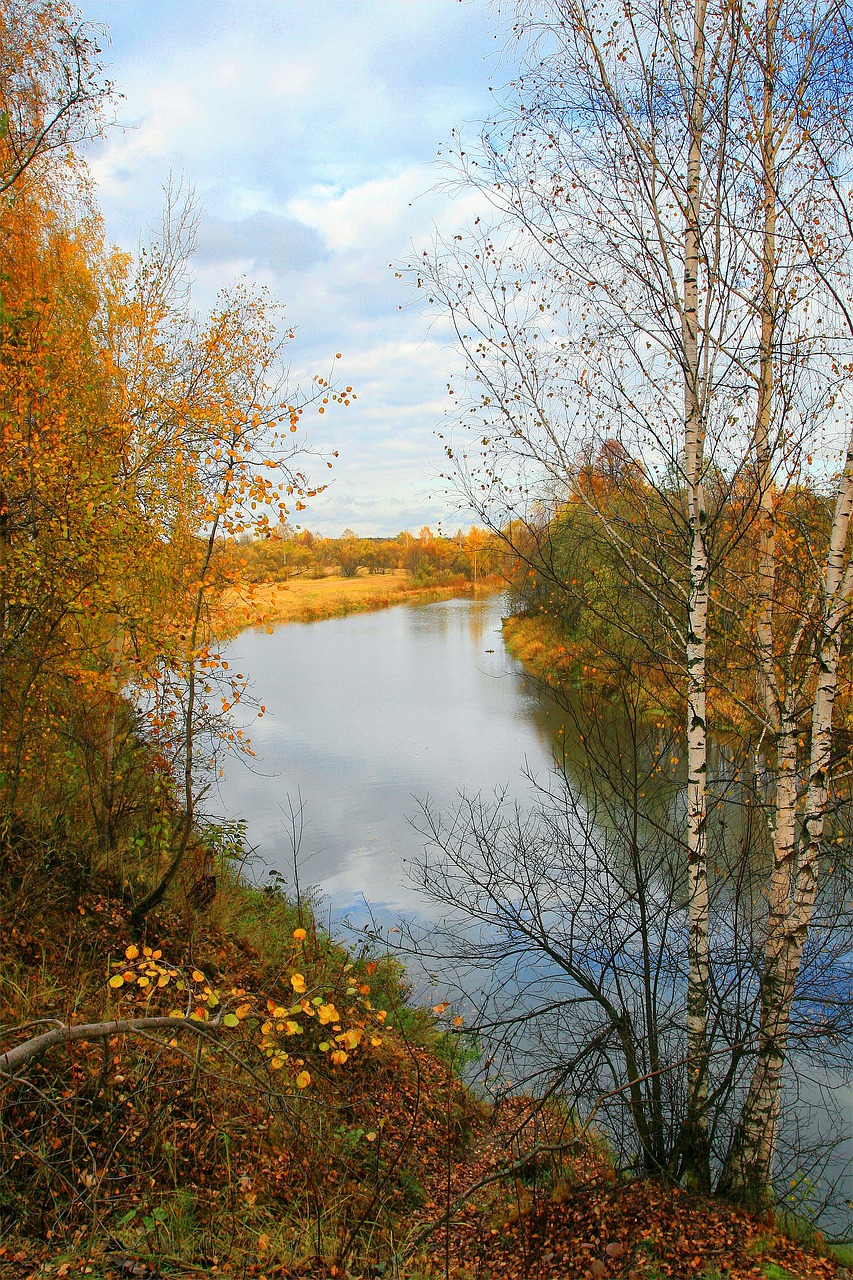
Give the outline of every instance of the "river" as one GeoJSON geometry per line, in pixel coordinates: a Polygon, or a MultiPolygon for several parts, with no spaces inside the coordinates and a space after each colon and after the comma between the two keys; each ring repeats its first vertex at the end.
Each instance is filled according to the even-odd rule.
{"type": "MultiPolygon", "coordinates": [[[[546,778],[563,721],[557,705],[542,697],[505,650],[500,632],[504,597],[496,595],[413,605],[308,624],[242,632],[226,653],[232,669],[249,676],[266,713],[249,727],[254,758],[227,760],[218,796],[222,814],[246,820],[248,839],[259,855],[250,872],[259,880],[276,871],[293,888],[294,873],[290,809],[302,806],[304,825],[297,857],[301,890],[313,885],[321,916],[334,926],[345,919],[358,928],[372,919],[387,930],[404,913],[427,924],[440,913],[407,880],[407,864],[421,856],[425,838],[419,833],[420,803],[428,799],[436,811],[448,810],[460,792],[488,794],[501,787],[523,803],[531,788],[524,772],[546,778]]],[[[804,1107],[822,1113],[821,1093],[828,1087],[850,1098],[850,1082],[836,1072],[804,1071],[799,1086],[804,1107]]],[[[850,1230],[845,1210],[837,1204],[828,1221],[837,1233],[850,1230]]],[[[829,1166],[837,1178],[849,1157],[850,1135],[829,1166]]]]}
{"type": "Polygon", "coordinates": [[[557,709],[543,702],[503,647],[501,624],[504,597],[494,595],[407,606],[313,623],[242,632],[227,651],[231,668],[249,675],[266,713],[249,727],[254,759],[229,759],[219,788],[223,812],[247,819],[249,840],[265,864],[293,882],[289,803],[304,805],[304,830],[299,856],[301,886],[315,885],[332,916],[364,917],[367,904],[384,919],[405,910],[422,915],[429,909],[406,881],[406,862],[420,853],[423,841],[416,829],[420,801],[428,797],[438,808],[451,804],[458,791],[489,791],[508,784],[520,798],[526,789],[521,773],[525,765],[542,776],[551,768],[552,736],[558,726],[557,709]]]}

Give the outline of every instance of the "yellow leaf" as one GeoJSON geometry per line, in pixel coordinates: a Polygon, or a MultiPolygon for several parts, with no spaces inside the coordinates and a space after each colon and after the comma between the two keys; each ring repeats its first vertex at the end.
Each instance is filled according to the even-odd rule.
{"type": "Polygon", "coordinates": [[[347,1061],[348,1055],[344,1050],[338,1049],[330,1053],[330,1058],[333,1064],[337,1065],[341,1065],[347,1061]]]}
{"type": "Polygon", "coordinates": [[[340,1016],[333,1003],[321,1004],[318,1009],[318,1017],[321,1024],[330,1024],[338,1021],[340,1016]]]}
{"type": "Polygon", "coordinates": [[[306,1088],[310,1083],[311,1079],[309,1071],[301,1071],[296,1077],[296,1082],[297,1088],[302,1089],[306,1088]]]}
{"type": "Polygon", "coordinates": [[[205,975],[197,969],[192,972],[192,979],[196,982],[205,982],[205,975]]]}
{"type": "Polygon", "coordinates": [[[297,993],[303,993],[306,989],[306,982],[304,976],[299,973],[294,973],[291,977],[290,981],[293,988],[297,993]]]}
{"type": "Polygon", "coordinates": [[[116,989],[120,987],[124,984],[124,978],[122,974],[115,974],[109,979],[109,987],[116,989]]]}
{"type": "Polygon", "coordinates": [[[373,1036],[371,1039],[371,1045],[376,1048],[382,1044],[382,1038],[378,1036],[373,1036]]]}
{"type": "Polygon", "coordinates": [[[132,944],[126,948],[125,955],[128,960],[136,959],[139,955],[139,948],[132,944]]]}
{"type": "Polygon", "coordinates": [[[306,930],[300,927],[293,931],[293,938],[298,941],[303,941],[306,937],[306,930]]]}

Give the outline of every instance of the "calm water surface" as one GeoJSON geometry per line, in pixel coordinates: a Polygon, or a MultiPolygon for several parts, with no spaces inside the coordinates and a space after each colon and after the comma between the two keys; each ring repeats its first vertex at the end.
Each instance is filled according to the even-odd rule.
{"type": "MultiPolygon", "coordinates": [[[[368,903],[377,920],[387,926],[403,913],[429,920],[432,908],[407,882],[406,862],[419,857],[425,841],[416,828],[420,801],[428,799],[437,810],[449,808],[460,791],[489,793],[501,786],[523,801],[530,789],[522,770],[544,777],[552,766],[552,746],[563,721],[556,705],[542,699],[504,649],[501,633],[502,595],[391,609],[315,623],[244,632],[231,644],[228,660],[250,678],[267,714],[250,727],[254,762],[229,761],[220,786],[221,807],[228,816],[246,818],[249,838],[266,866],[255,869],[259,879],[272,867],[294,883],[288,805],[303,802],[305,824],[299,859],[301,885],[318,887],[333,918],[365,923],[368,903]]],[[[850,1081],[818,1069],[812,1081],[807,1071],[799,1087],[820,1113],[819,1086],[835,1086],[849,1099],[850,1081]]],[[[850,1137],[829,1167],[837,1178],[849,1159],[850,1137]]],[[[840,1233],[851,1228],[841,1207],[831,1215],[832,1226],[840,1233]]]]}
{"type": "Polygon", "coordinates": [[[300,856],[300,882],[318,886],[334,914],[363,914],[365,900],[383,916],[403,910],[424,916],[429,909],[406,883],[405,861],[419,855],[424,840],[411,824],[419,819],[419,801],[428,798],[438,808],[449,806],[459,790],[489,792],[506,785],[521,798],[525,793],[524,764],[543,776],[550,768],[552,735],[557,727],[557,709],[543,703],[504,648],[500,631],[504,597],[496,595],[396,608],[315,623],[244,632],[231,645],[228,660],[250,677],[267,714],[249,728],[255,757],[250,765],[231,759],[219,789],[224,812],[247,819],[249,838],[266,864],[293,880],[288,801],[304,803],[305,827],[300,856]]]}

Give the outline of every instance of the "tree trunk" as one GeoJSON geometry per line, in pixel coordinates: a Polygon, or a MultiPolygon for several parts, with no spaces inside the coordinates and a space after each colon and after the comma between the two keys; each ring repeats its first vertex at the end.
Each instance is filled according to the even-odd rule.
{"type": "Polygon", "coordinates": [[[688,614],[686,654],[687,684],[686,726],[688,778],[687,791],[687,837],[689,902],[687,1022],[687,1105],[682,1142],[682,1175],[686,1183],[701,1192],[710,1189],[710,1166],[707,1109],[708,1079],[707,1028],[709,963],[708,949],[707,796],[706,648],[709,599],[709,570],[706,540],[707,513],[704,486],[704,428],[700,390],[698,331],[701,169],[704,108],[705,51],[704,46],[705,0],[696,0],[694,11],[693,72],[684,238],[684,292],[682,322],[685,415],[684,454],[690,543],[688,614]]]}
{"type": "MultiPolygon", "coordinates": [[[[796,868],[791,855],[790,900],[784,916],[769,929],[762,985],[757,1055],[747,1095],[720,1180],[721,1191],[742,1202],[762,1204],[768,1197],[771,1184],[783,1067],[793,1001],[817,891],[818,863],[823,841],[829,782],[833,713],[838,681],[838,666],[843,630],[849,618],[853,578],[853,561],[845,565],[853,504],[853,439],[851,435],[836,505],[824,574],[823,606],[817,657],[817,685],[812,709],[809,769],[804,818],[797,847],[796,868]]],[[[782,895],[784,865],[773,871],[782,895]]]]}

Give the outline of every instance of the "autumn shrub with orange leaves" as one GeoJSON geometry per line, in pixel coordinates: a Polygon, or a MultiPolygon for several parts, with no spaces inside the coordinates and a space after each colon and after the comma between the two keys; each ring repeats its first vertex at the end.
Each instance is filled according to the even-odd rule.
{"type": "MultiPolygon", "coordinates": [[[[125,949],[124,959],[113,963],[108,987],[120,994],[125,1018],[153,1017],[171,1003],[167,1016],[178,1021],[189,1020],[228,1031],[244,1027],[250,1037],[243,1037],[241,1048],[245,1051],[249,1043],[263,1054],[272,1073],[288,1068],[296,1088],[305,1089],[312,1083],[308,1063],[323,1054],[333,1066],[342,1066],[361,1049],[378,1048],[383,1042],[379,1033],[388,1011],[372,1008],[369,983],[346,984],[343,999],[319,988],[298,970],[288,976],[294,1000],[286,1004],[249,993],[245,988],[231,988],[227,996],[212,986],[204,973],[197,969],[184,971],[163,960],[161,949],[132,944],[125,949]],[[174,995],[183,999],[183,1007],[174,1005],[174,995]],[[336,1008],[335,998],[344,1006],[343,1014],[336,1008]]],[[[305,928],[297,928],[293,935],[296,944],[303,944],[307,936],[305,928]]],[[[344,977],[355,968],[350,961],[343,966],[344,977]]]]}
{"type": "Polygon", "coordinates": [[[100,110],[111,94],[99,62],[98,35],[65,0],[7,0],[0,8],[0,352],[0,819],[18,816],[92,827],[108,855],[129,832],[123,822],[135,737],[152,743],[158,767],[180,785],[185,821],[172,842],[185,852],[194,830],[195,777],[218,749],[244,750],[246,742],[227,717],[245,689],[218,658],[210,614],[223,590],[239,588],[239,570],[214,555],[221,538],[276,525],[324,488],[305,473],[310,453],[301,430],[306,408],[349,403],[355,394],[319,373],[304,392],[288,384],[282,356],[294,333],[281,325],[280,309],[262,291],[239,285],[221,293],[209,316],[194,314],[189,302],[188,267],[200,215],[189,192],[168,186],[161,233],[134,258],[108,246],[84,159],[73,145],[101,130],[100,110]]]}
{"type": "Polygon", "coordinates": [[[406,1012],[407,989],[398,963],[361,951],[352,955],[320,929],[307,907],[233,881],[203,917],[194,912],[181,891],[173,891],[143,940],[128,944],[129,904],[103,879],[52,890],[65,856],[76,866],[81,859],[20,830],[3,847],[11,886],[8,944],[0,961],[0,1058],[46,1036],[51,1038],[26,1060],[19,1057],[0,1081],[0,1243],[12,1238],[63,1257],[83,1249],[97,1260],[120,1247],[133,1259],[171,1255],[192,1266],[241,1264],[259,1256],[288,1265],[321,1253],[325,1257],[390,1247],[398,1215],[425,1193],[417,1188],[440,1176],[447,1124],[456,1144],[464,1141],[478,1108],[427,1045],[439,1033],[425,1013],[422,1037],[406,1012]],[[41,856],[41,874],[34,884],[25,872],[41,856]]]}

